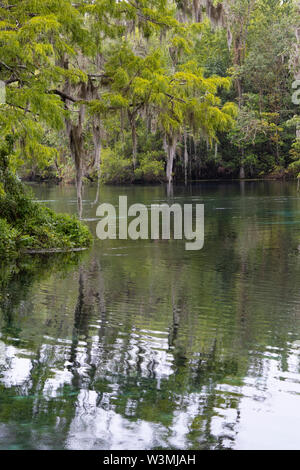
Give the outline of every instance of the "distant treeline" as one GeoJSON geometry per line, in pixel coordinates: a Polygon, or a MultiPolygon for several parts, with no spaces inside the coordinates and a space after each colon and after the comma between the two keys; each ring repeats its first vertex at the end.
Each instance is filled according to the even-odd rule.
{"type": "Polygon", "coordinates": [[[81,197],[84,180],[112,183],[183,181],[205,178],[286,177],[296,177],[300,170],[299,117],[297,100],[291,100],[300,73],[299,58],[299,6],[297,0],[176,0],[131,0],[80,0],[75,3],[70,0],[37,0],[33,2],[14,0],[0,3],[0,78],[6,87],[6,104],[0,105],[0,130],[3,143],[8,136],[14,149],[8,156],[12,170],[27,178],[53,179],[76,182],[80,214],[82,207],[81,197]]]}

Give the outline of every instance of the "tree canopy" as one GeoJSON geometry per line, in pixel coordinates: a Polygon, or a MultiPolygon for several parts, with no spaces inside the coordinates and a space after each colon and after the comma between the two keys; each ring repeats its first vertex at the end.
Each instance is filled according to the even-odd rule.
{"type": "Polygon", "coordinates": [[[0,106],[0,126],[1,148],[5,150],[7,139],[11,142],[8,158],[11,170],[25,176],[41,175],[76,181],[79,211],[82,215],[82,185],[84,180],[111,182],[158,181],[216,176],[254,176],[267,175],[279,169],[296,175],[299,156],[296,134],[298,108],[291,102],[292,84],[299,71],[297,52],[299,10],[295,0],[226,0],[213,2],[157,0],[148,1],[140,0],[78,0],[2,0],[0,4],[0,77],[6,88],[6,103],[0,106]]]}

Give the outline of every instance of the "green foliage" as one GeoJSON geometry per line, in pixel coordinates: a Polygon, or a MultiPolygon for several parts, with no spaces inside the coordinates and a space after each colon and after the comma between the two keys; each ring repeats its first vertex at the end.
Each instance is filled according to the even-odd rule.
{"type": "Polygon", "coordinates": [[[160,182],[164,181],[165,177],[165,172],[164,155],[159,151],[150,151],[139,155],[139,167],[134,171],[135,179],[148,182],[160,182]]]}
{"type": "MultiPolygon", "coordinates": [[[[36,203],[28,202],[26,217],[20,217],[15,221],[9,223],[7,219],[1,218],[0,221],[1,232],[0,241],[0,250],[1,256],[8,256],[17,255],[24,250],[57,249],[57,248],[66,249],[80,248],[89,246],[91,242],[91,236],[87,227],[80,223],[76,217],[72,217],[60,214],[58,215],[49,209],[43,207],[36,203]]],[[[10,207],[10,214],[13,214],[15,208],[10,207]]]]}
{"type": "Polygon", "coordinates": [[[241,150],[247,174],[251,176],[272,171],[275,165],[287,167],[294,164],[292,122],[297,111],[291,102],[291,86],[295,75],[296,59],[295,28],[300,21],[295,0],[258,0],[250,3],[246,0],[229,0],[223,3],[222,23],[218,29],[212,25],[216,19],[208,5],[200,7],[207,13],[196,16],[196,4],[188,0],[175,2],[165,0],[135,1],[102,0],[73,2],[69,0],[42,0],[28,1],[14,0],[0,5],[0,79],[6,83],[6,104],[0,105],[0,138],[4,141],[9,136],[12,145],[7,153],[12,171],[19,171],[20,165],[33,175],[49,174],[69,180],[74,179],[75,167],[74,145],[70,136],[70,125],[78,132],[82,173],[93,180],[99,174],[94,151],[96,140],[92,129],[99,127],[101,144],[104,148],[102,182],[161,181],[164,160],[146,152],[159,151],[168,161],[171,142],[174,159],[173,173],[178,179],[183,176],[179,145],[185,132],[189,132],[189,153],[190,177],[198,176],[214,163],[237,171],[242,162],[241,150]],[[218,142],[217,155],[213,156],[213,146],[218,142]],[[145,150],[144,144],[151,141],[153,145],[145,150]],[[68,121],[66,138],[61,138],[68,121]]]}
{"type": "Polygon", "coordinates": [[[19,219],[16,225],[22,231],[19,240],[19,247],[29,249],[42,249],[57,248],[68,249],[85,247],[89,246],[91,240],[91,236],[87,227],[80,223],[76,217],[71,217],[67,215],[57,214],[48,208],[42,207],[36,203],[30,203],[30,212],[23,221],[19,219]]]}
{"type": "Polygon", "coordinates": [[[298,179],[300,176],[300,140],[298,137],[292,145],[290,152],[291,158],[292,156],[293,162],[289,165],[289,169],[297,176],[298,179]]]}
{"type": "Polygon", "coordinates": [[[131,160],[127,159],[116,154],[116,152],[110,149],[104,149],[102,152],[102,157],[101,178],[103,182],[108,183],[116,184],[129,183],[133,181],[134,177],[131,160]]]}
{"type": "Polygon", "coordinates": [[[2,166],[0,166],[0,179],[2,183],[2,190],[0,196],[0,250],[1,256],[7,257],[18,254],[25,249],[42,249],[57,248],[68,249],[86,247],[90,245],[91,241],[91,236],[87,227],[80,223],[77,218],[66,215],[56,214],[48,208],[44,207],[30,199],[29,195],[26,195],[23,187],[12,172],[5,165],[5,158],[2,158],[2,166]]]}
{"type": "Polygon", "coordinates": [[[8,258],[16,255],[17,251],[17,240],[20,233],[15,229],[4,219],[0,218],[0,253],[2,258],[8,258]]]}

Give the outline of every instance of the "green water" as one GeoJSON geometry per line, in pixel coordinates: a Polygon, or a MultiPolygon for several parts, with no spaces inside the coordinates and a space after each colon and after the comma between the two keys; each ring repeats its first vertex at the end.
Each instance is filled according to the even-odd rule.
{"type": "MultiPolygon", "coordinates": [[[[200,449],[300,448],[300,248],[300,197],[296,190],[296,183],[246,182],[242,183],[204,183],[186,188],[176,186],[171,201],[179,203],[205,203],[205,246],[200,252],[186,252],[183,241],[96,241],[90,251],[78,257],[23,258],[20,267],[1,267],[0,316],[0,449],[200,449]]],[[[130,203],[139,202],[147,205],[170,201],[163,186],[155,187],[104,187],[101,194],[102,201],[117,204],[119,195],[127,195],[130,203]]],[[[74,187],[42,186],[33,186],[35,197],[56,210],[71,213],[77,211],[74,187]]],[[[84,214],[94,235],[96,230],[95,188],[85,188],[84,214]]]]}

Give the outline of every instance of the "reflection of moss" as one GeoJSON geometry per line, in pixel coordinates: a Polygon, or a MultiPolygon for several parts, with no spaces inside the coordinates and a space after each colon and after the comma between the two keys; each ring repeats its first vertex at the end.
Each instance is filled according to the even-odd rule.
{"type": "Polygon", "coordinates": [[[89,246],[91,242],[91,236],[87,227],[82,224],[76,217],[72,217],[68,215],[57,214],[52,210],[32,201],[25,193],[22,185],[10,171],[5,158],[0,152],[0,179],[1,183],[0,200],[0,256],[8,258],[15,257],[25,249],[41,249],[58,248],[69,249],[89,246]]]}
{"type": "MultiPolygon", "coordinates": [[[[79,253],[67,253],[69,254],[44,255],[24,256],[8,263],[4,259],[0,263],[0,311],[5,312],[6,321],[6,329],[10,329],[9,315],[20,303],[26,296],[33,282],[39,280],[46,278],[52,273],[59,270],[62,276],[68,272],[72,266],[76,266],[83,255],[79,253]]],[[[18,334],[14,329],[14,335],[18,334]]]]}

